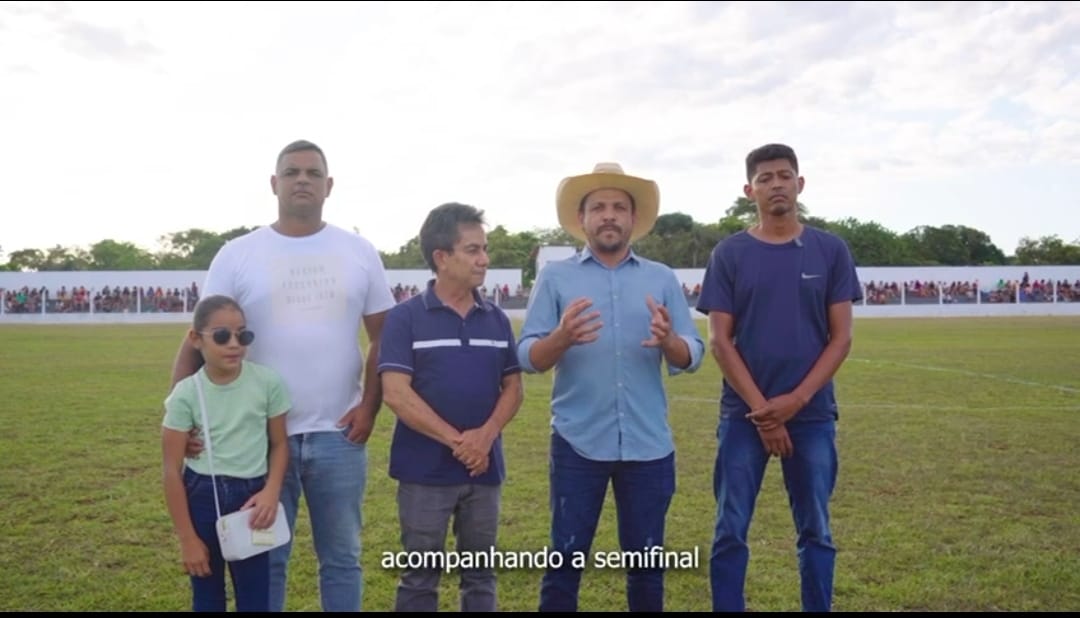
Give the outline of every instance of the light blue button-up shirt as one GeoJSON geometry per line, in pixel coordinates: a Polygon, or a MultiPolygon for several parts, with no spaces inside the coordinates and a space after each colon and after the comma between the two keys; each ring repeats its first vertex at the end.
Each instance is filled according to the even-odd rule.
{"type": "Polygon", "coordinates": [[[674,450],[661,368],[663,353],[659,347],[646,347],[641,344],[650,338],[651,315],[645,298],[649,295],[669,310],[673,329],[689,346],[691,364],[685,369],[668,366],[669,375],[698,370],[704,354],[704,343],[690,314],[685,295],[673,271],[665,265],[631,254],[613,269],[601,263],[586,248],[579,254],[564,260],[549,262],[538,276],[530,298],[518,346],[519,365],[527,372],[537,373],[530,359],[531,346],[557,328],[564,309],[579,297],[588,297],[594,304],[583,313],[599,310],[602,323],[596,342],[571,346],[556,363],[552,399],[552,427],[583,457],[599,461],[647,461],[665,457],[674,450]]]}

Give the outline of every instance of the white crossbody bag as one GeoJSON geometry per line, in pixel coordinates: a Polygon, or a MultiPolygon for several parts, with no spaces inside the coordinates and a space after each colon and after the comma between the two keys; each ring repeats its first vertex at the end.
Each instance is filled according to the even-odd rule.
{"type": "Polygon", "coordinates": [[[213,468],[213,457],[208,416],[200,377],[197,372],[194,377],[204,428],[203,434],[212,481],[217,518],[216,529],[223,557],[227,561],[239,561],[286,544],[290,541],[291,536],[283,505],[279,501],[275,521],[270,528],[263,530],[252,529],[250,525],[250,510],[239,510],[225,516],[221,516],[221,511],[213,468]]]}

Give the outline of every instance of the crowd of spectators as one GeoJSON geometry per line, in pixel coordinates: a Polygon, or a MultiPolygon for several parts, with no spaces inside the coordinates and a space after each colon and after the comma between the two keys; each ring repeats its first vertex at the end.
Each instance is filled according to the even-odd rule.
{"type": "Polygon", "coordinates": [[[87,288],[83,286],[68,288],[64,286],[50,292],[46,287],[34,288],[27,286],[17,289],[0,289],[2,297],[2,312],[8,314],[35,313],[180,313],[193,311],[199,297],[198,285],[193,282],[188,288],[176,288],[125,286],[105,286],[99,290],[87,288]]]}
{"type": "MultiPolygon", "coordinates": [[[[187,288],[105,286],[101,290],[62,286],[53,292],[44,287],[36,288],[0,289],[0,312],[7,314],[34,313],[177,313],[193,311],[199,297],[199,286],[193,281],[187,288]]],[[[976,280],[945,282],[923,281],[864,281],[865,305],[915,304],[1014,303],[1028,303],[1046,303],[1055,302],[1080,302],[1080,281],[1032,279],[1025,273],[1021,280],[1001,280],[985,285],[976,280]]],[[[512,294],[508,284],[488,289],[486,285],[479,290],[484,297],[504,308],[524,308],[527,303],[529,290],[518,285],[512,294]]],[[[402,302],[421,292],[420,286],[397,284],[390,289],[396,301],[402,302]]],[[[692,307],[700,292],[700,283],[691,287],[683,283],[683,291],[692,307]]]]}
{"type": "Polygon", "coordinates": [[[977,281],[954,281],[949,283],[928,281],[893,282],[871,281],[865,284],[866,305],[903,304],[1011,303],[1055,302],[1055,290],[1057,302],[1080,302],[1080,279],[1072,283],[1066,280],[1031,280],[1026,273],[1020,281],[1000,279],[994,283],[982,285],[977,281]]]}
{"type": "MultiPolygon", "coordinates": [[[[527,301],[528,291],[518,284],[512,296],[508,283],[501,286],[495,285],[490,289],[485,285],[480,288],[481,295],[498,306],[506,308],[523,308],[527,301]]],[[[416,285],[409,286],[398,283],[390,289],[392,294],[398,304],[405,301],[421,292],[421,288],[416,285]]]]}

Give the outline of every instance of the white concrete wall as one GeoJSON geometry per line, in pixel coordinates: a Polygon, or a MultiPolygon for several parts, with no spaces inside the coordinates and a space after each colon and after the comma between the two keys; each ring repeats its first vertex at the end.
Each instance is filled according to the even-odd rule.
{"type": "Polygon", "coordinates": [[[548,262],[561,260],[573,256],[577,251],[576,247],[570,246],[544,246],[539,248],[536,259],[536,272],[539,273],[548,262]]]}
{"type": "Polygon", "coordinates": [[[0,326],[15,325],[91,325],[114,324],[175,324],[190,325],[192,318],[192,313],[49,313],[43,314],[35,313],[33,314],[6,314],[0,315],[0,326]]]}
{"type": "MultiPolygon", "coordinates": [[[[866,306],[858,305],[853,309],[856,319],[893,318],[959,318],[1019,316],[1080,316],[1080,302],[1066,303],[1022,303],[982,304],[875,305],[866,306]]],[[[126,324],[169,323],[188,324],[192,315],[188,313],[102,313],[94,314],[0,314],[0,325],[27,324],[126,324]]],[[[520,319],[524,317],[524,309],[505,310],[511,318],[520,319]]],[[[691,309],[690,314],[696,319],[704,319],[705,316],[691,309]]]]}
{"type": "Polygon", "coordinates": [[[1008,303],[899,305],[858,305],[854,307],[854,317],[859,318],[948,318],[996,317],[1017,316],[1080,316],[1080,302],[1058,303],[1008,303]]]}

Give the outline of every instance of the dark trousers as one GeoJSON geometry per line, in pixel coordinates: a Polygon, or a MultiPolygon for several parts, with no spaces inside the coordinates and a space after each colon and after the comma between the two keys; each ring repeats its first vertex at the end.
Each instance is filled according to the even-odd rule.
{"type": "MultiPolygon", "coordinates": [[[[551,439],[550,477],[551,539],[553,551],[562,554],[561,568],[547,570],[542,579],[539,611],[577,611],[579,588],[583,569],[572,567],[574,553],[581,552],[586,556],[586,565],[592,562],[590,551],[609,483],[613,486],[617,515],[619,543],[623,552],[644,552],[650,547],[663,546],[666,515],[675,490],[675,453],[654,461],[593,461],[578,455],[568,443],[554,432],[551,439]]],[[[626,576],[628,610],[658,612],[664,609],[664,570],[660,568],[628,568],[626,576]]]]}
{"type": "MultiPolygon", "coordinates": [[[[185,469],[184,478],[189,504],[189,510],[195,530],[207,547],[210,557],[210,575],[206,577],[191,577],[193,612],[227,612],[227,594],[225,578],[226,565],[231,576],[237,611],[269,611],[269,553],[265,552],[241,561],[226,563],[222,556],[215,526],[217,515],[215,510],[214,493],[211,477],[185,469]]],[[[253,495],[264,488],[265,477],[245,479],[215,475],[222,516],[236,511],[253,495]]]]}

